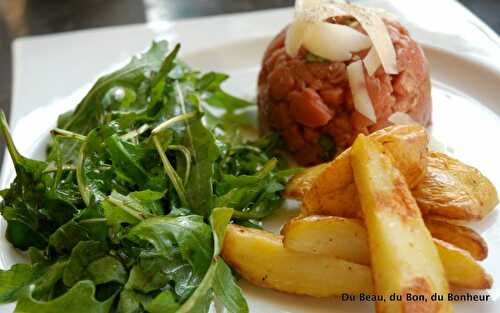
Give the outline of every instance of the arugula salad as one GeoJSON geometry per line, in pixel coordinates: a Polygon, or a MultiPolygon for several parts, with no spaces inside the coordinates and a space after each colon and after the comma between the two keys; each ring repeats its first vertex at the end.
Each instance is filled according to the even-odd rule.
{"type": "Polygon", "coordinates": [[[166,42],[154,42],[149,50],[121,69],[100,78],[74,110],[59,116],[56,129],[52,129],[45,162],[21,156],[13,143],[4,114],[0,115],[0,126],[16,171],[16,177],[9,188],[1,191],[0,213],[7,222],[6,239],[30,258],[30,264],[17,264],[0,273],[0,303],[17,302],[15,313],[72,313],[207,312],[213,302],[217,309],[223,306],[231,313],[248,312],[248,306],[229,268],[219,256],[226,225],[231,222],[258,228],[261,219],[271,214],[282,200],[281,194],[288,177],[294,172],[276,152],[281,142],[279,137],[272,135],[252,141],[246,140],[239,130],[252,126],[252,104],[222,91],[221,85],[229,76],[214,72],[203,74],[191,69],[177,58],[179,44],[170,51],[166,42]]]}

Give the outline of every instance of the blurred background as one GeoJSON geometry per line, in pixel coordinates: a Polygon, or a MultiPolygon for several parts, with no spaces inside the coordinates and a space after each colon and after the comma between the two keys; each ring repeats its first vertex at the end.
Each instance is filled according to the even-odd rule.
{"type": "MultiPolygon", "coordinates": [[[[294,0],[0,0],[0,108],[8,115],[10,110],[11,88],[11,42],[18,37],[53,33],[100,27],[165,20],[239,12],[285,7],[293,5],[294,0]]],[[[499,34],[500,32],[500,0],[458,0],[482,19],[499,34]]],[[[0,159],[3,154],[3,142],[0,138],[0,159]]],[[[431,4],[431,0],[421,0],[423,5],[431,4]]],[[[416,1],[414,0],[392,0],[396,1],[416,1]]]]}

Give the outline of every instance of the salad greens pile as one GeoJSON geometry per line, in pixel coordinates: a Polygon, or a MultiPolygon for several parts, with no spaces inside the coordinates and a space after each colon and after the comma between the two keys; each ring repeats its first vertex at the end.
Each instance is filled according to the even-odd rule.
{"type": "Polygon", "coordinates": [[[69,313],[208,312],[212,301],[233,313],[248,312],[248,306],[229,268],[219,256],[226,225],[231,222],[259,227],[259,220],[269,215],[280,203],[284,183],[293,170],[287,170],[284,162],[272,156],[280,143],[279,137],[267,136],[252,142],[243,139],[237,130],[251,123],[245,110],[252,105],[223,91],[220,84],[228,78],[224,74],[212,72],[204,74],[192,70],[177,58],[179,44],[169,52],[167,42],[155,42],[148,51],[121,69],[100,78],[74,110],[58,117],[57,128],[52,130],[46,161],[31,160],[21,155],[14,145],[4,115],[0,113],[0,126],[17,175],[10,188],[1,191],[0,212],[7,223],[6,237],[14,247],[27,253],[32,264],[18,264],[5,271],[0,271],[0,303],[18,301],[15,312],[32,313],[69,313]]]}

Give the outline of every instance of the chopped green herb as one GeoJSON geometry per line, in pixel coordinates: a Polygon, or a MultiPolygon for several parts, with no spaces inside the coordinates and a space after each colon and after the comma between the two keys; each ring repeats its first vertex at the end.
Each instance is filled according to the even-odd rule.
{"type": "Polygon", "coordinates": [[[320,146],[322,147],[325,153],[325,160],[329,160],[333,158],[336,154],[336,146],[334,141],[332,137],[328,135],[322,135],[320,136],[319,141],[320,146]]]}
{"type": "Polygon", "coordinates": [[[328,62],[328,60],[310,52],[307,52],[306,56],[305,57],[306,61],[310,63],[323,63],[328,62]]]}

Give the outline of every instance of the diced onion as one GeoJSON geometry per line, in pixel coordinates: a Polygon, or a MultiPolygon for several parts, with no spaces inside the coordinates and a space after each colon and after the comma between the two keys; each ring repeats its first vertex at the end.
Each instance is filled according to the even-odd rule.
{"type": "Polygon", "coordinates": [[[413,120],[411,116],[406,113],[402,112],[394,112],[393,114],[388,117],[388,121],[395,125],[404,125],[419,124],[414,120],[413,120]]]}
{"type": "Polygon", "coordinates": [[[371,76],[376,72],[381,65],[381,62],[375,49],[372,47],[366,56],[363,60],[363,62],[367,71],[368,75],[371,76]]]}
{"type": "Polygon", "coordinates": [[[369,119],[375,124],[377,120],[373,105],[367,89],[362,61],[359,60],[354,62],[347,66],[347,72],[349,83],[350,88],[353,96],[354,106],[357,111],[369,119]]]}
{"type": "Polygon", "coordinates": [[[343,9],[356,19],[367,33],[370,38],[375,49],[379,57],[385,72],[388,74],[398,74],[396,55],[395,49],[386,26],[378,13],[374,10],[351,4],[339,4],[336,5],[343,9]]]}
{"type": "Polygon", "coordinates": [[[371,43],[367,36],[347,26],[338,24],[333,24],[325,22],[316,22],[311,24],[307,29],[303,44],[307,50],[323,58],[333,61],[349,61],[352,57],[351,52],[357,52],[369,48],[371,43]]]}

